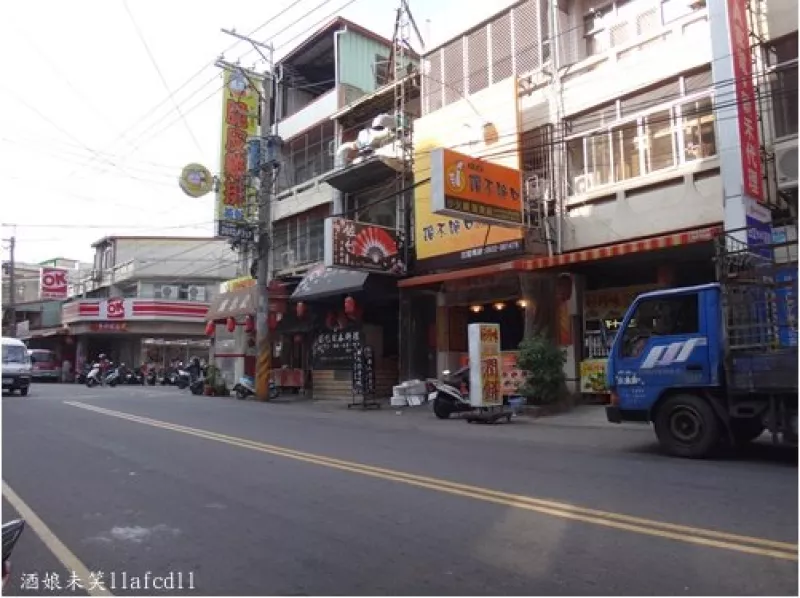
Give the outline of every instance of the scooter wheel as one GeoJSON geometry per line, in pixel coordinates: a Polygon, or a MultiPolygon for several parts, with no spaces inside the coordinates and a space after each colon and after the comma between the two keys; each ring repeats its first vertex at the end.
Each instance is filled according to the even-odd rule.
{"type": "Polygon", "coordinates": [[[242,400],[246,399],[247,395],[246,394],[243,390],[239,389],[236,390],[236,395],[237,399],[242,400]]]}
{"type": "Polygon", "coordinates": [[[434,402],[433,406],[433,410],[436,417],[440,419],[449,419],[452,412],[451,406],[441,400],[437,398],[434,402]]]}

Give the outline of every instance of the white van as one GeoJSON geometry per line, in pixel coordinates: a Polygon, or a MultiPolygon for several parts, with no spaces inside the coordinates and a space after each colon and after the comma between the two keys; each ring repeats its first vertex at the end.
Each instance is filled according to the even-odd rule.
{"type": "Polygon", "coordinates": [[[17,339],[6,337],[2,337],[2,390],[11,393],[18,389],[23,397],[28,395],[31,379],[31,360],[28,354],[27,347],[23,342],[17,339]]]}

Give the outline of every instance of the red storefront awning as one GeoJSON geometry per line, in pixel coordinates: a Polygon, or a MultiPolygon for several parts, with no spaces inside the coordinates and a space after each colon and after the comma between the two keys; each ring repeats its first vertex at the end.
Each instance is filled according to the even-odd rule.
{"type": "Polygon", "coordinates": [[[509,271],[532,271],[560,267],[612,258],[711,241],[722,232],[722,225],[713,225],[687,231],[662,235],[546,257],[522,258],[498,264],[468,268],[433,274],[423,275],[406,279],[398,282],[398,287],[409,288],[429,285],[448,281],[479,277],[509,271]]]}

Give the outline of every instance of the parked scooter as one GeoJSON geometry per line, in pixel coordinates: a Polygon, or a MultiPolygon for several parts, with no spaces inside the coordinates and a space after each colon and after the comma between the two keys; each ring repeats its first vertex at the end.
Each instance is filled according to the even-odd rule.
{"type": "Polygon", "coordinates": [[[18,541],[25,527],[25,521],[21,519],[16,519],[2,525],[2,585],[4,588],[10,576],[11,569],[10,566],[10,556],[18,541]]]}
{"type": "Polygon", "coordinates": [[[128,385],[136,385],[140,386],[145,384],[145,379],[139,368],[134,370],[126,370],[123,374],[122,379],[122,383],[128,385]]]}
{"type": "Polygon", "coordinates": [[[76,373],[75,382],[78,384],[86,384],[88,375],[92,369],[92,364],[86,363],[79,372],[76,373]]]}
{"type": "MultiPolygon", "coordinates": [[[[238,399],[242,400],[255,395],[255,383],[252,376],[242,376],[234,387],[233,389],[238,399]]],[[[270,399],[278,397],[279,390],[273,379],[270,379],[269,384],[269,395],[270,399]]]]}
{"type": "Polygon", "coordinates": [[[116,367],[110,366],[108,371],[103,381],[106,386],[114,387],[123,382],[124,381],[125,364],[120,364],[116,367]]]}
{"type": "Polygon", "coordinates": [[[153,368],[147,373],[146,378],[146,383],[151,386],[155,386],[158,380],[158,376],[157,372],[155,368],[153,368]]]}
{"type": "Polygon", "coordinates": [[[465,366],[453,373],[448,370],[443,371],[443,377],[439,380],[431,379],[427,381],[428,399],[432,401],[434,414],[440,419],[447,419],[454,413],[473,411],[474,407],[470,403],[468,394],[469,384],[469,367],[465,366]],[[466,389],[466,395],[462,392],[462,388],[466,389]]]}
{"type": "Polygon", "coordinates": [[[101,367],[100,363],[95,362],[97,363],[93,363],[90,370],[86,376],[85,384],[89,388],[102,384],[103,380],[101,376],[101,367]]]}
{"type": "Polygon", "coordinates": [[[182,390],[188,387],[191,383],[193,378],[189,372],[183,368],[181,364],[175,371],[173,374],[173,380],[172,384],[176,385],[180,389],[182,390]]]}

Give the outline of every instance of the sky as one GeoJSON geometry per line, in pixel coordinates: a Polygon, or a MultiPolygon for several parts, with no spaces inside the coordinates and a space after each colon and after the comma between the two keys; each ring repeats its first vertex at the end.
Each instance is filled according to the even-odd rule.
{"type": "MultiPolygon", "coordinates": [[[[250,45],[222,33],[221,27],[247,34],[266,23],[254,37],[275,46],[277,59],[337,14],[390,39],[399,0],[302,0],[294,7],[295,0],[46,0],[6,3],[0,23],[0,51],[5,63],[0,85],[0,218],[3,239],[16,236],[16,260],[30,263],[60,257],[92,261],[91,243],[107,235],[213,236],[214,195],[192,200],[181,192],[176,181],[184,164],[202,162],[214,172],[218,170],[222,111],[221,72],[213,63],[219,57],[253,67],[259,57],[250,45]]],[[[510,0],[409,0],[409,5],[429,50],[514,2],[510,0]]]]}

